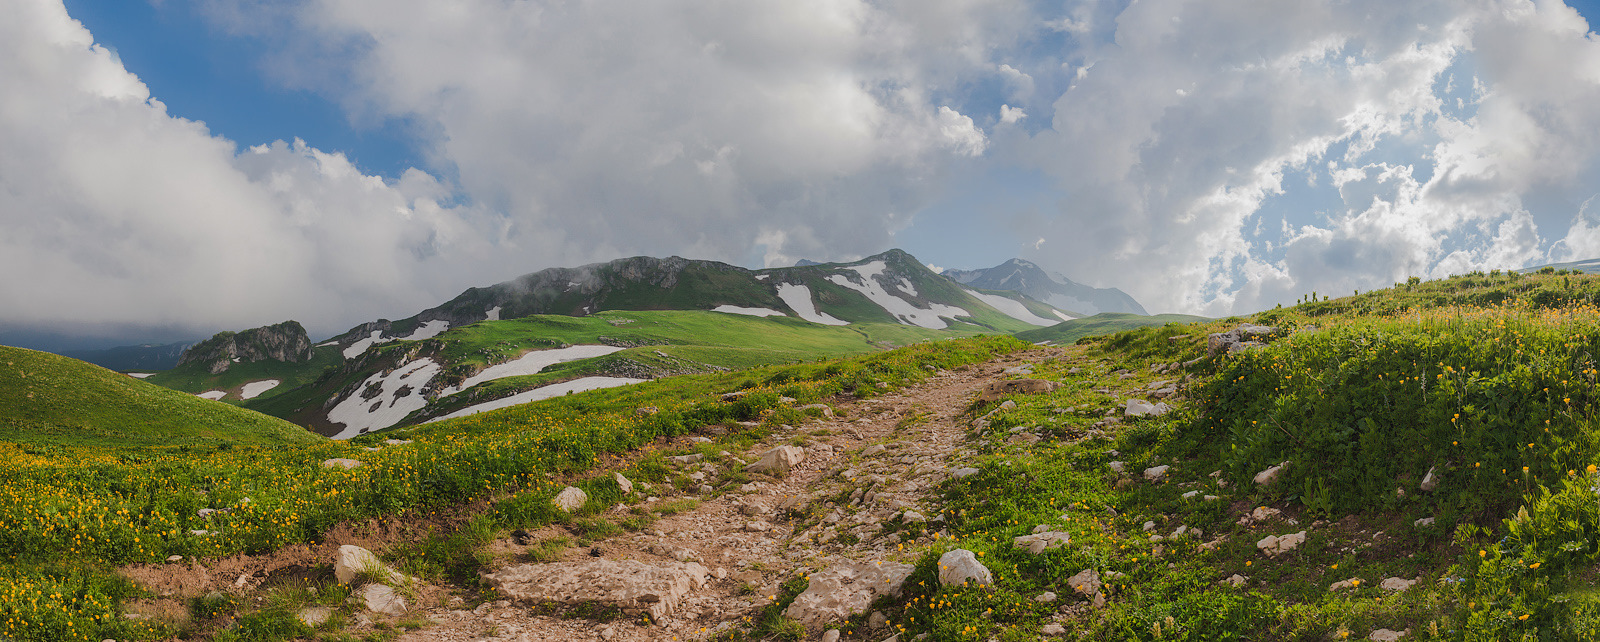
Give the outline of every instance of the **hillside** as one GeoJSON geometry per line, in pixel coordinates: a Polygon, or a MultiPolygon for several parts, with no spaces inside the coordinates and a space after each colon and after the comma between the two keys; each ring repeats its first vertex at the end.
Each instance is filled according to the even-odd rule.
{"type": "Polygon", "coordinates": [[[124,447],[147,446],[263,444],[305,444],[323,439],[285,421],[164,388],[76,360],[47,353],[0,346],[0,440],[28,444],[81,444],[124,447]]]}
{"type": "Polygon", "coordinates": [[[175,367],[143,377],[148,382],[216,400],[236,403],[253,399],[267,398],[313,381],[329,368],[342,363],[340,351],[332,345],[313,346],[301,325],[293,320],[238,332],[224,331],[186,349],[175,367]]]}
{"type": "MultiPolygon", "coordinates": [[[[0,636],[26,640],[93,638],[357,639],[402,633],[406,640],[480,639],[484,632],[533,639],[822,639],[874,642],[898,635],[936,640],[1583,640],[1600,638],[1600,504],[1594,500],[1600,481],[1600,276],[1490,272],[1465,275],[1201,323],[1138,328],[1064,346],[1030,346],[1009,336],[940,340],[850,358],[667,377],[337,441],[273,448],[102,453],[73,446],[0,457],[0,529],[13,556],[0,562],[0,636]],[[343,543],[370,547],[417,582],[397,582],[408,611],[390,616],[361,606],[366,590],[338,580],[328,566],[343,543]],[[333,617],[314,628],[296,618],[306,608],[326,608],[333,617]],[[334,457],[360,463],[351,468],[318,465],[334,457]]],[[[652,329],[646,312],[609,312],[578,319],[556,316],[462,327],[485,336],[458,344],[523,349],[507,323],[538,323],[549,340],[578,345],[605,332],[703,334],[721,318],[814,327],[799,320],[667,311],[652,329]]],[[[379,346],[360,360],[445,344],[450,336],[379,346]]],[[[750,326],[728,335],[769,336],[777,326],[750,326]]]]}
{"type": "Polygon", "coordinates": [[[181,342],[162,345],[150,345],[122,346],[97,350],[62,350],[54,353],[118,371],[147,373],[169,369],[176,366],[183,353],[194,342],[181,342]]]}
{"type": "Polygon", "coordinates": [[[1096,288],[1078,283],[1059,274],[1048,273],[1034,263],[1020,259],[1014,259],[993,268],[974,270],[944,270],[943,275],[959,283],[975,288],[1014,291],[1063,310],[1072,311],[1075,317],[1102,313],[1124,313],[1140,315],[1148,314],[1142,306],[1129,295],[1117,288],[1096,288]]]}
{"type": "Polygon", "coordinates": [[[1168,314],[1149,316],[1127,313],[1102,313],[1091,316],[1062,322],[1053,326],[1015,333],[1017,338],[1034,343],[1049,342],[1056,344],[1070,344],[1084,337],[1097,336],[1148,326],[1161,326],[1174,323],[1183,324],[1205,321],[1209,319],[1192,315],[1168,314]]]}
{"type": "Polygon", "coordinates": [[[636,257],[572,268],[552,268],[488,287],[470,289],[446,303],[398,321],[379,320],[363,324],[335,338],[347,358],[354,358],[371,346],[394,340],[423,340],[448,329],[486,320],[504,320],[539,314],[582,316],[610,310],[719,310],[758,316],[786,316],[824,325],[847,325],[857,323],[895,323],[936,330],[969,328],[995,332],[1013,332],[1052,324],[1064,317],[1047,305],[1015,295],[976,291],[943,278],[903,251],[891,250],[859,261],[752,270],[713,261],[668,258],[636,257]]]}
{"type": "Polygon", "coordinates": [[[932,339],[974,335],[981,328],[934,330],[893,323],[856,323],[845,326],[822,325],[794,318],[697,311],[608,311],[581,317],[538,315],[509,320],[479,322],[421,340],[379,343],[309,385],[248,403],[247,407],[302,423],[328,435],[346,439],[370,431],[427,420],[557,384],[618,385],[664,376],[745,369],[760,365],[806,361],[860,354],[932,339]]]}

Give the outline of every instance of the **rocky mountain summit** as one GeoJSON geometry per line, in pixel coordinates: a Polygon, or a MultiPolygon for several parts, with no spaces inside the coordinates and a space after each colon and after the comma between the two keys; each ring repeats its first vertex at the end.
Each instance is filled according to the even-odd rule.
{"type": "Polygon", "coordinates": [[[1047,272],[1034,263],[1021,259],[1014,259],[992,268],[973,270],[944,270],[943,275],[959,283],[972,287],[992,290],[1015,291],[1057,307],[1087,316],[1107,312],[1115,312],[1148,315],[1145,309],[1129,295],[1117,288],[1096,288],[1073,281],[1064,276],[1047,272]]]}
{"type": "Polygon", "coordinates": [[[204,341],[189,347],[178,360],[178,366],[196,362],[206,364],[211,375],[225,372],[235,363],[270,360],[292,363],[306,362],[313,358],[313,347],[303,326],[296,321],[291,320],[276,324],[237,332],[223,331],[204,341]]]}

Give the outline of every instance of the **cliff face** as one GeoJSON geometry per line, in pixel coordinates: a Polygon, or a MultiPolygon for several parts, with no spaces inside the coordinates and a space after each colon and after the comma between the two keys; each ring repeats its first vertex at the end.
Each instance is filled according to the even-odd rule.
{"type": "Polygon", "coordinates": [[[178,366],[196,362],[206,364],[210,374],[219,374],[228,370],[235,361],[246,362],[273,360],[293,363],[307,361],[313,358],[314,352],[312,344],[300,323],[290,320],[278,324],[237,332],[224,331],[187,349],[179,359],[178,366]]]}

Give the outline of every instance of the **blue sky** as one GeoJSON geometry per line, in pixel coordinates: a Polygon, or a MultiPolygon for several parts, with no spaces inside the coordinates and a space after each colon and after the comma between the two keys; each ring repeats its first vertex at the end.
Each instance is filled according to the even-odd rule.
{"type": "Polygon", "coordinates": [[[244,0],[2,0],[18,19],[0,31],[0,176],[0,270],[44,276],[0,284],[0,336],[29,332],[120,340],[173,340],[295,318],[323,336],[376,317],[402,317],[470,288],[539,269],[639,254],[703,257],[752,267],[855,258],[899,246],[940,267],[979,268],[1022,256],[1079,281],[1127,290],[1151,310],[1221,315],[1272,307],[1309,293],[1372,289],[1403,279],[1600,256],[1600,167],[1600,49],[1587,23],[1596,3],[1517,0],[1262,3],[1246,1],[827,0],[805,7],[769,0],[712,8],[696,0],[649,3],[358,0],[263,3],[244,0]]]}

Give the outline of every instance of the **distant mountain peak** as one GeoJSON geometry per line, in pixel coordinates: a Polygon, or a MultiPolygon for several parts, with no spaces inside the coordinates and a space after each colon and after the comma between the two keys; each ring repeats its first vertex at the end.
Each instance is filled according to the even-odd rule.
{"type": "Polygon", "coordinates": [[[1116,288],[1096,288],[1078,283],[1062,275],[1048,273],[1034,263],[1020,258],[1014,258],[992,268],[976,270],[946,270],[943,274],[959,283],[983,289],[1016,291],[1055,307],[1085,315],[1091,315],[1106,312],[1116,312],[1148,315],[1144,308],[1130,296],[1116,288]]]}

